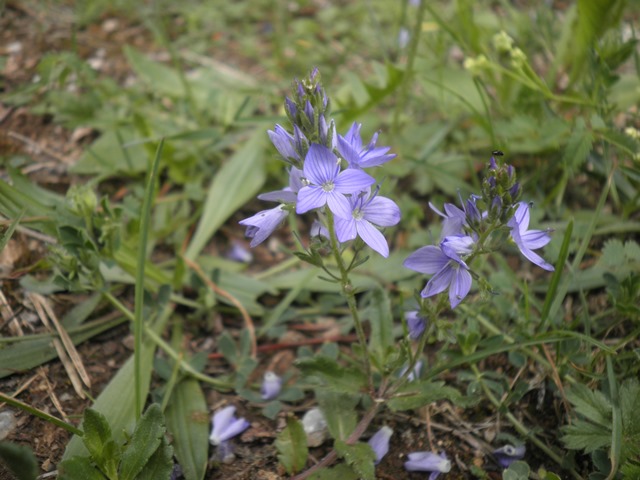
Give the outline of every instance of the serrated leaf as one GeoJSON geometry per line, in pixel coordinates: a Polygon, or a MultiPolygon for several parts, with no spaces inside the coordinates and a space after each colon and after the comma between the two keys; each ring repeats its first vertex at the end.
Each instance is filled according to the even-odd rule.
{"type": "Polygon", "coordinates": [[[294,417],[291,416],[287,418],[287,426],[277,437],[275,444],[278,454],[278,459],[289,475],[292,475],[302,470],[306,465],[308,454],[308,450],[306,436],[302,424],[294,417]]]}
{"type": "Polygon", "coordinates": [[[175,388],[166,412],[167,427],[173,438],[173,444],[176,457],[181,466],[186,480],[200,480],[204,478],[206,472],[209,443],[208,439],[209,429],[209,416],[205,398],[198,381],[189,378],[182,381],[175,388]]]}
{"type": "Polygon", "coordinates": [[[105,444],[111,439],[111,430],[105,417],[100,413],[89,408],[85,410],[83,420],[83,441],[90,455],[95,459],[100,459],[105,444]]]}
{"type": "Polygon", "coordinates": [[[335,440],[334,447],[339,456],[342,457],[358,476],[361,480],[375,480],[375,469],[374,462],[376,457],[374,451],[368,444],[359,442],[350,446],[341,440],[335,440]]]}
{"type": "Polygon", "coordinates": [[[307,378],[313,376],[321,380],[327,388],[337,392],[354,393],[360,393],[366,385],[367,381],[365,375],[360,371],[351,367],[344,367],[338,364],[335,360],[319,355],[312,358],[298,360],[296,364],[307,378]]]}
{"type": "Polygon", "coordinates": [[[120,455],[119,449],[112,439],[112,433],[105,416],[90,408],[85,410],[83,418],[83,442],[90,455],[99,467],[110,479],[116,476],[120,455]]]}
{"type": "Polygon", "coordinates": [[[120,478],[123,480],[133,480],[142,470],[161,444],[165,431],[164,418],[160,406],[156,404],[152,404],[143,415],[136,426],[130,441],[122,455],[120,470],[120,478]]]}
{"type": "Polygon", "coordinates": [[[353,431],[357,423],[357,418],[356,407],[359,401],[359,396],[322,389],[316,390],[316,397],[319,405],[325,417],[330,434],[335,439],[346,439],[353,431]]]}
{"type": "Polygon", "coordinates": [[[15,476],[17,480],[35,480],[39,472],[37,461],[31,449],[25,446],[15,444],[7,442],[0,442],[0,459],[9,469],[11,473],[15,476]]]}
{"type": "Polygon", "coordinates": [[[457,405],[465,404],[463,396],[455,388],[444,385],[444,382],[434,382],[426,380],[411,382],[402,387],[394,397],[389,400],[388,405],[391,410],[396,411],[400,411],[416,409],[442,399],[448,399],[457,405]]]}
{"type": "Polygon", "coordinates": [[[169,480],[174,467],[173,458],[173,448],[167,444],[166,439],[162,437],[160,445],[149,459],[140,474],[135,477],[136,480],[169,480]]]}
{"type": "Polygon", "coordinates": [[[607,427],[611,427],[611,404],[608,398],[600,391],[594,391],[581,384],[576,384],[569,389],[566,394],[569,401],[575,406],[576,412],[582,415],[592,422],[607,427]]]}
{"type": "Polygon", "coordinates": [[[92,463],[88,457],[80,456],[75,456],[75,457],[65,460],[59,464],[58,480],[76,480],[80,479],[85,480],[105,480],[106,478],[92,463]]]}
{"type": "Polygon", "coordinates": [[[247,203],[264,183],[265,179],[265,173],[263,163],[263,146],[267,135],[261,130],[257,130],[244,144],[220,169],[216,174],[209,188],[201,217],[193,237],[185,253],[185,257],[191,260],[195,259],[218,228],[239,208],[247,203]]]}
{"type": "Polygon", "coordinates": [[[607,447],[611,445],[611,429],[582,420],[575,420],[573,424],[564,428],[565,435],[561,439],[569,449],[579,450],[583,450],[588,454],[600,448],[607,447]]]}
{"type": "Polygon", "coordinates": [[[574,128],[569,139],[563,157],[563,162],[566,166],[575,171],[584,163],[592,147],[593,137],[592,133],[586,128],[586,124],[584,118],[578,117],[575,123],[574,128]]]}

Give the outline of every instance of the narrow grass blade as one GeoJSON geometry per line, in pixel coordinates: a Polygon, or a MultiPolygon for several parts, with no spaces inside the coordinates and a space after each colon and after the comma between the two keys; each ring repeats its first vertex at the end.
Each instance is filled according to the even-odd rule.
{"type": "Polygon", "coordinates": [[[173,437],[174,452],[182,469],[186,480],[202,480],[206,473],[208,450],[209,417],[205,397],[198,381],[189,378],[182,381],[176,386],[165,414],[168,430],[173,437]]]}
{"type": "Polygon", "coordinates": [[[548,320],[552,302],[555,297],[558,290],[559,284],[561,278],[565,263],[568,257],[571,238],[572,235],[574,223],[572,219],[568,224],[565,233],[558,258],[555,265],[555,269],[548,288],[541,314],[541,320],[539,328],[539,333],[544,331],[548,320]]]}
{"type": "Polygon", "coordinates": [[[159,165],[164,143],[163,138],[157,147],[156,154],[147,179],[146,189],[141,211],[140,225],[140,235],[135,289],[134,336],[135,343],[134,352],[135,405],[136,419],[142,414],[142,391],[145,387],[142,386],[140,353],[142,348],[144,290],[145,268],[147,256],[147,243],[149,235],[150,223],[150,215],[155,193],[155,188],[159,165]]]}

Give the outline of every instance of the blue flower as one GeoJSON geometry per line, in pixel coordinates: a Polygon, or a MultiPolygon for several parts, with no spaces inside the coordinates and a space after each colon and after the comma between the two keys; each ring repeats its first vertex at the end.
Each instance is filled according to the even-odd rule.
{"type": "Polygon", "coordinates": [[[442,473],[448,473],[451,469],[451,463],[443,451],[439,455],[431,452],[414,452],[407,455],[409,460],[405,462],[404,467],[407,471],[416,472],[432,472],[429,477],[429,480],[434,480],[442,473]]]}
{"type": "Polygon", "coordinates": [[[212,445],[218,446],[241,433],[249,427],[250,423],[245,418],[236,418],[234,414],[235,410],[235,406],[228,406],[214,414],[212,420],[212,431],[209,440],[212,445]]]}
{"type": "Polygon", "coordinates": [[[470,290],[472,282],[472,278],[467,265],[459,256],[471,254],[474,243],[473,237],[461,235],[447,236],[440,244],[440,247],[434,246],[426,246],[419,249],[408,257],[404,263],[405,267],[422,273],[435,275],[428,282],[421,293],[422,298],[426,298],[440,293],[449,288],[449,297],[452,310],[466,297],[470,290]]]}
{"type": "Polygon", "coordinates": [[[393,433],[392,429],[386,426],[382,426],[380,430],[373,435],[369,440],[368,443],[374,451],[376,457],[375,464],[377,465],[388,452],[389,450],[389,444],[390,438],[393,433]]]}
{"type": "Polygon", "coordinates": [[[278,375],[271,371],[267,371],[264,375],[263,382],[261,386],[261,393],[262,399],[267,400],[272,400],[276,398],[279,394],[281,390],[282,386],[282,379],[278,375]]]}
{"type": "Polygon", "coordinates": [[[360,133],[361,125],[354,122],[345,136],[338,135],[337,148],[340,154],[348,163],[350,168],[365,168],[382,165],[396,157],[396,154],[387,154],[391,147],[374,147],[377,141],[378,133],[375,133],[367,146],[363,147],[360,133]]]}
{"type": "Polygon", "coordinates": [[[264,210],[259,212],[253,216],[240,221],[239,224],[247,226],[246,237],[251,238],[250,246],[253,248],[261,243],[279,226],[289,213],[288,211],[284,209],[284,205],[280,205],[272,209],[264,210]]]}
{"type": "Polygon", "coordinates": [[[396,225],[400,221],[401,213],[399,207],[390,199],[376,195],[377,191],[371,196],[368,190],[362,192],[358,195],[353,195],[349,198],[351,215],[347,218],[335,217],[336,236],[341,243],[355,239],[358,235],[369,246],[384,257],[388,257],[389,249],[386,239],[374,225],[385,227],[396,225]]]}
{"type": "Polygon", "coordinates": [[[416,340],[421,337],[426,327],[426,319],[420,315],[419,311],[409,311],[405,313],[405,317],[407,325],[409,332],[409,337],[414,340],[416,340]]]}
{"type": "Polygon", "coordinates": [[[526,448],[524,445],[516,446],[511,445],[507,444],[500,448],[493,451],[493,454],[500,465],[504,468],[507,468],[515,461],[523,459],[526,452],[526,448]]]}
{"type": "Polygon", "coordinates": [[[304,151],[304,146],[307,142],[306,138],[297,126],[294,126],[294,136],[288,132],[281,126],[277,124],[272,132],[270,129],[267,133],[270,139],[284,160],[290,163],[298,164],[302,161],[301,152],[304,151]]]}
{"type": "Polygon", "coordinates": [[[374,178],[359,170],[348,169],[341,172],[339,161],[335,155],[327,147],[317,144],[312,144],[306,156],[303,169],[304,175],[309,184],[301,188],[298,194],[298,200],[295,211],[300,214],[316,208],[320,208],[326,205],[337,217],[348,218],[352,216],[352,210],[350,202],[345,195],[357,193],[376,183],[374,178]]]}
{"type": "Polygon", "coordinates": [[[289,172],[289,186],[281,190],[260,194],[257,198],[261,200],[295,204],[297,200],[297,194],[304,185],[303,182],[303,171],[297,168],[292,166],[289,172]]]}
{"type": "Polygon", "coordinates": [[[549,243],[551,238],[548,234],[549,231],[537,230],[528,230],[530,218],[529,210],[530,205],[524,202],[519,202],[517,209],[513,216],[507,224],[511,229],[511,237],[523,255],[533,263],[546,270],[550,271],[554,271],[554,266],[550,264],[537,254],[531,251],[542,247],[549,243]]]}

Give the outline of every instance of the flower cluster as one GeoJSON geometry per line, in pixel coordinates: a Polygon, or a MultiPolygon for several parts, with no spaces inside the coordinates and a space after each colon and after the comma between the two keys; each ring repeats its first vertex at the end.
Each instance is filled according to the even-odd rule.
{"type": "Polygon", "coordinates": [[[546,245],[551,240],[548,230],[528,230],[531,204],[518,201],[522,190],[516,179],[515,170],[511,165],[499,163],[495,158],[502,156],[502,152],[494,152],[488,167],[489,172],[482,185],[482,195],[472,195],[465,201],[461,201],[461,208],[452,204],[444,204],[444,213],[430,203],[430,207],[440,216],[444,218],[441,237],[439,244],[422,247],[408,257],[404,263],[405,267],[426,274],[433,275],[420,294],[424,298],[431,297],[448,289],[451,308],[455,308],[466,296],[471,289],[473,276],[468,263],[477,255],[491,250],[490,243],[492,234],[508,228],[511,239],[526,258],[543,269],[553,271],[554,267],[533,251],[546,245]]]}
{"type": "Polygon", "coordinates": [[[345,135],[336,134],[335,121],[329,118],[329,100],[320,83],[319,74],[316,68],[305,80],[295,82],[292,97],[285,100],[285,110],[293,128],[290,132],[279,124],[268,134],[273,144],[284,161],[289,164],[289,185],[281,190],[260,195],[261,200],[279,202],[277,207],[262,211],[239,223],[247,227],[246,236],[252,239],[250,245],[254,247],[268,238],[290,213],[303,214],[313,211],[318,213],[319,224],[312,230],[318,234],[328,236],[331,230],[335,231],[337,241],[343,243],[359,237],[375,251],[386,257],[389,253],[388,245],[379,228],[396,225],[400,219],[400,210],[395,202],[378,194],[379,188],[372,188],[376,181],[365,169],[382,165],[396,156],[389,153],[390,147],[376,147],[378,133],[374,134],[370,141],[365,145],[360,134],[361,125],[355,122],[345,135]]]}

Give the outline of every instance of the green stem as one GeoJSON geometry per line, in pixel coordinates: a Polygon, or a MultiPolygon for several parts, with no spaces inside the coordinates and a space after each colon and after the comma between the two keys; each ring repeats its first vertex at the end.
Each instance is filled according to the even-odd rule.
{"type": "Polygon", "coordinates": [[[60,419],[33,407],[16,399],[1,393],[0,394],[0,402],[3,402],[20,409],[30,414],[40,418],[66,430],[74,435],[83,436],[83,431],[80,430],[72,425],[67,423],[60,419]]]}
{"type": "MultiPolygon", "coordinates": [[[[554,451],[543,442],[529,429],[523,424],[509,411],[505,409],[505,416],[513,426],[518,433],[531,441],[550,458],[562,467],[567,468],[564,464],[562,457],[554,451]]],[[[476,365],[472,363],[471,367],[486,396],[498,411],[502,408],[501,402],[497,399],[493,393],[484,382],[481,373],[476,365]]],[[[576,480],[583,480],[583,478],[573,469],[567,469],[576,480]]]]}
{"type": "MultiPolygon", "coordinates": [[[[144,331],[147,336],[170,357],[177,363],[182,371],[201,381],[222,389],[229,389],[233,386],[228,382],[222,381],[211,377],[201,373],[196,370],[187,362],[167,343],[151,328],[147,325],[143,324],[144,331]]],[[[133,321],[135,317],[133,313],[109,292],[103,292],[104,296],[120,311],[128,318],[133,321]]]]}
{"type": "Polygon", "coordinates": [[[345,265],[344,260],[341,254],[338,240],[336,235],[333,214],[328,208],[327,210],[327,223],[330,239],[331,247],[340,275],[341,281],[340,283],[343,295],[345,296],[350,312],[352,316],[360,344],[363,352],[364,359],[365,374],[368,380],[369,393],[373,395],[374,389],[366,337],[363,326],[358,313],[357,304],[355,297],[355,290],[349,278],[349,272],[345,265]]]}

